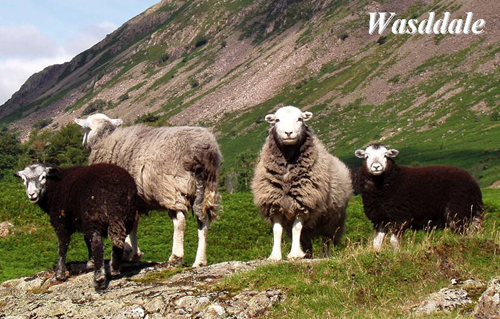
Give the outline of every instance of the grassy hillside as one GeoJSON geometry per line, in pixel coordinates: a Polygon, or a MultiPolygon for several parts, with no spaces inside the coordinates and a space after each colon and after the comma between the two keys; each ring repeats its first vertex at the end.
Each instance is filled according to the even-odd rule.
{"type": "Polygon", "coordinates": [[[126,123],[146,122],[152,125],[182,125],[189,124],[210,126],[218,135],[225,160],[225,171],[232,170],[239,155],[244,153],[256,157],[264,138],[267,125],[263,120],[264,115],[283,105],[294,105],[315,113],[311,125],[331,150],[352,166],[357,165],[352,151],[371,142],[385,142],[401,151],[401,164],[445,164],[461,166],[472,172],[483,187],[500,180],[499,156],[500,96],[500,28],[493,4],[477,0],[365,1],[326,0],[318,2],[281,0],[265,1],[206,1],[190,0],[173,2],[163,1],[129,21],[98,44],[74,58],[71,62],[35,76],[18,95],[0,108],[0,124],[11,124],[26,137],[36,121],[54,119],[47,129],[58,129],[80,115],[99,111],[125,119],[126,123]],[[367,35],[369,11],[395,11],[399,18],[425,18],[429,10],[441,14],[447,10],[455,17],[463,17],[468,10],[487,21],[486,32],[480,36],[376,35],[367,35]]]}
{"type": "MultiPolygon", "coordinates": [[[[483,189],[486,211],[483,233],[460,236],[447,231],[436,231],[429,234],[422,232],[406,232],[401,251],[393,252],[388,243],[385,250],[378,254],[369,248],[373,235],[371,225],[364,215],[360,198],[355,196],[349,205],[346,232],[341,245],[333,250],[331,259],[307,264],[280,263],[262,267],[249,273],[238,275],[209,289],[221,289],[236,292],[249,287],[257,289],[280,288],[288,292],[287,301],[274,310],[271,316],[318,317],[330,316],[335,317],[391,317],[409,314],[408,309],[426,295],[449,284],[450,279],[476,278],[486,280],[499,273],[500,267],[498,223],[500,223],[500,190],[483,189]]],[[[57,240],[46,216],[36,206],[29,203],[25,197],[21,183],[3,183],[1,187],[0,206],[0,220],[11,220],[16,226],[16,234],[0,239],[0,281],[21,276],[26,276],[55,266],[57,258],[57,240]]],[[[208,259],[210,263],[232,260],[248,260],[266,258],[270,253],[272,242],[271,228],[259,216],[249,193],[223,195],[224,212],[220,213],[220,219],[211,225],[208,243],[208,259]]],[[[139,230],[139,244],[144,253],[144,260],[165,261],[169,256],[171,247],[172,223],[165,213],[153,212],[142,220],[139,230]]],[[[189,218],[186,235],[186,263],[191,264],[194,260],[197,240],[194,218],[189,218]]],[[[86,260],[87,254],[82,235],[74,235],[68,254],[68,262],[86,260]]],[[[290,241],[285,239],[284,253],[290,249],[290,241]]],[[[106,257],[110,254],[110,242],[106,241],[106,257]]],[[[322,251],[316,242],[315,252],[322,251]]],[[[162,280],[161,276],[150,280],[162,280]]]]}

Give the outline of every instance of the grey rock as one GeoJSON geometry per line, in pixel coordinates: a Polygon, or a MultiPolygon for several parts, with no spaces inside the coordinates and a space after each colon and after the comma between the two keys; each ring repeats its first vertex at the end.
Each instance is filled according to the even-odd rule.
{"type": "Polygon", "coordinates": [[[448,312],[460,307],[473,303],[468,295],[467,291],[463,289],[459,288],[458,289],[452,288],[443,288],[438,293],[434,293],[429,296],[418,306],[413,309],[416,313],[423,314],[430,314],[438,312],[448,312]]]}
{"type": "Polygon", "coordinates": [[[14,225],[10,222],[9,221],[5,221],[0,223],[0,238],[6,237],[12,233],[14,229],[14,225]]]}
{"type": "Polygon", "coordinates": [[[220,263],[201,268],[187,269],[159,282],[144,281],[145,276],[151,276],[168,268],[159,266],[155,268],[147,263],[126,264],[122,270],[123,277],[110,281],[108,289],[102,292],[96,292],[93,287],[93,272],[84,272],[85,264],[68,267],[70,275],[67,281],[61,283],[53,281],[49,272],[43,272],[33,276],[6,281],[0,285],[0,300],[1,308],[0,317],[13,318],[27,318],[31,317],[48,318],[52,317],[77,318],[194,318],[245,318],[265,315],[266,311],[285,297],[280,290],[258,291],[245,290],[235,295],[225,291],[212,291],[209,286],[235,273],[252,270],[268,262],[262,261],[241,262],[237,261],[220,263]]]}
{"type": "Polygon", "coordinates": [[[474,317],[479,318],[500,318],[500,278],[496,277],[489,282],[486,290],[481,296],[476,307],[473,312],[474,317]]]}
{"type": "Polygon", "coordinates": [[[202,314],[202,318],[214,318],[212,319],[221,318],[227,318],[228,316],[224,308],[221,306],[217,304],[213,304],[209,306],[206,309],[202,314]]]}

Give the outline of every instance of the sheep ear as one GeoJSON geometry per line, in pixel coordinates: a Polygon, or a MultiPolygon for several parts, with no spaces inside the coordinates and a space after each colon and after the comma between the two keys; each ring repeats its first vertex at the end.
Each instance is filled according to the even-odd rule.
{"type": "Polygon", "coordinates": [[[110,121],[113,125],[117,127],[118,126],[122,125],[123,124],[123,120],[121,119],[111,119],[110,121]]]}
{"type": "Polygon", "coordinates": [[[386,154],[387,157],[394,158],[399,154],[399,151],[395,149],[391,149],[387,151],[386,154]]]}
{"type": "Polygon", "coordinates": [[[23,171],[18,171],[12,174],[14,175],[14,176],[18,178],[22,178],[23,174],[23,171]]]}
{"type": "Polygon", "coordinates": [[[364,151],[360,149],[359,149],[355,151],[355,156],[359,158],[365,158],[366,156],[366,155],[365,151],[364,151]]]}
{"type": "Polygon", "coordinates": [[[47,177],[54,177],[59,176],[60,171],[61,172],[60,168],[56,167],[47,167],[46,170],[47,177]]]}
{"type": "Polygon", "coordinates": [[[275,123],[276,119],[276,115],[274,114],[269,114],[265,116],[265,119],[268,123],[273,124],[275,123]]]}
{"type": "Polygon", "coordinates": [[[85,119],[79,119],[75,118],[74,121],[77,124],[83,128],[85,128],[87,120],[85,119]]]}
{"type": "Polygon", "coordinates": [[[311,112],[307,112],[309,111],[305,112],[302,113],[302,117],[303,121],[307,121],[312,118],[313,113],[311,112]]]}

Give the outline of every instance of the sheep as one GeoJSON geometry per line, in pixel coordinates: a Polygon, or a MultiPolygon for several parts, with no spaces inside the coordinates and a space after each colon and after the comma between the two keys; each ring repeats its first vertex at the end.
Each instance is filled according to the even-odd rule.
{"type": "MultiPolygon", "coordinates": [[[[216,218],[220,198],[217,188],[217,172],[222,159],[216,139],[206,128],[181,126],[177,127],[154,127],[143,125],[136,125],[123,128],[121,119],[112,119],[103,114],[94,114],[85,119],[75,119],[75,122],[85,128],[83,145],[91,149],[89,163],[113,163],[126,169],[135,178],[139,195],[147,205],[148,209],[167,210],[174,223],[173,245],[169,263],[173,265],[183,265],[184,249],[183,245],[186,215],[190,207],[198,220],[198,248],[193,267],[199,267],[207,264],[206,253],[206,240],[209,222],[216,218]]],[[[139,254],[135,234],[136,226],[130,236],[134,256],[139,254]]]]}
{"type": "Polygon", "coordinates": [[[282,260],[281,241],[283,228],[292,239],[292,247],[287,259],[312,258],[312,239],[322,237],[324,252],[327,256],[331,240],[336,246],[343,234],[347,205],[352,193],[352,185],[349,169],[336,157],[331,155],[309,127],[304,123],[312,117],[312,112],[301,112],[297,107],[287,106],[277,110],[275,114],[268,114],[265,118],[271,125],[268,136],[260,154],[260,159],[256,167],[251,185],[255,204],[259,206],[261,215],[272,224],[274,241],[272,252],[268,259],[274,261],[282,260]]]}
{"type": "Polygon", "coordinates": [[[123,252],[125,238],[132,229],[138,209],[139,201],[134,180],[125,170],[115,165],[107,164],[98,164],[84,167],[80,166],[64,168],[49,167],[42,164],[33,164],[13,174],[23,180],[28,198],[31,202],[39,205],[48,215],[58,238],[59,259],[57,264],[55,278],[59,280],[66,280],[66,270],[65,261],[71,235],[76,231],[83,232],[89,252],[89,257],[94,263],[94,286],[96,290],[105,289],[107,285],[104,261],[104,251],[102,236],[108,235],[113,245],[110,267],[111,276],[117,276],[120,272],[120,262],[123,252]]]}
{"type": "Polygon", "coordinates": [[[355,179],[355,189],[362,197],[365,214],[373,223],[376,235],[373,241],[373,246],[376,251],[380,251],[387,233],[391,232],[390,242],[396,250],[400,247],[401,238],[406,229],[427,229],[448,227],[458,232],[462,232],[471,225],[478,228],[482,219],[483,205],[481,192],[477,183],[467,171],[459,168],[448,166],[437,166],[409,167],[395,164],[394,158],[400,153],[395,149],[388,149],[382,144],[370,144],[364,151],[359,149],[355,151],[355,156],[363,159],[363,164],[355,179]]]}

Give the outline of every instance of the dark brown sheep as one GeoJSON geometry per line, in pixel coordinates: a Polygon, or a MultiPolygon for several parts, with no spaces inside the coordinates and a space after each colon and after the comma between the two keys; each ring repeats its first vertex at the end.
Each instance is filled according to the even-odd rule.
{"type": "Polygon", "coordinates": [[[102,236],[108,236],[112,243],[111,275],[119,275],[120,263],[123,252],[125,238],[132,229],[138,210],[139,201],[134,180],[124,169],[112,164],[99,164],[83,167],[55,168],[36,163],[13,175],[23,179],[27,196],[32,203],[37,203],[49,216],[58,238],[59,258],[56,270],[56,280],[66,280],[66,272],[65,261],[71,235],[78,231],[84,233],[89,252],[89,258],[95,262],[94,285],[95,289],[105,289],[107,285],[104,261],[104,250],[102,236]]]}
{"type": "Polygon", "coordinates": [[[355,189],[362,197],[365,214],[372,222],[377,233],[373,243],[375,250],[380,250],[387,232],[391,232],[391,243],[395,248],[399,247],[401,237],[406,229],[427,229],[448,227],[458,232],[462,232],[472,225],[478,228],[482,219],[483,205],[481,192],[477,183],[467,171],[456,167],[444,166],[409,167],[396,164],[393,159],[399,152],[393,149],[389,150],[382,144],[371,144],[364,150],[356,150],[356,156],[364,159],[362,168],[358,171],[355,181],[355,189]]]}

